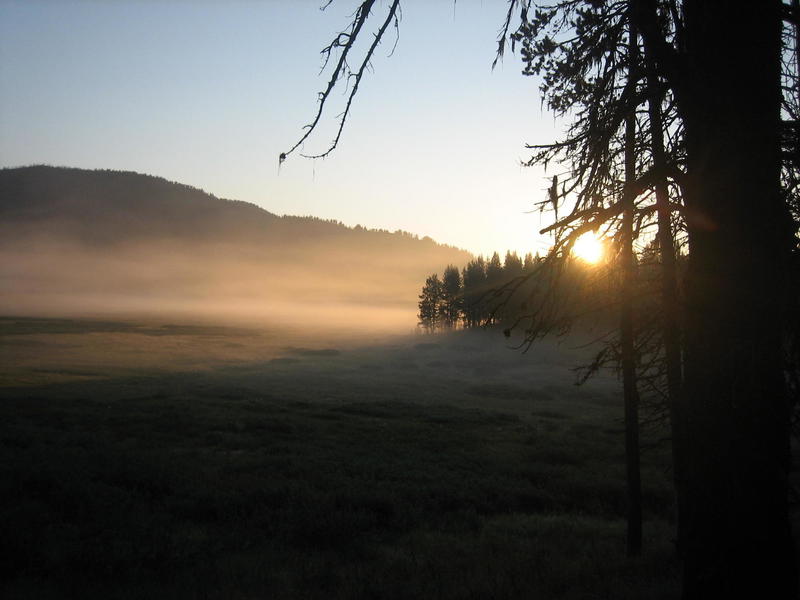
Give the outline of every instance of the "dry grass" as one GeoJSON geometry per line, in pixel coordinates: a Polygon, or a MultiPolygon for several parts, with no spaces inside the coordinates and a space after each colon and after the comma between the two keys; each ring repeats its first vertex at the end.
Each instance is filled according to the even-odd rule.
{"type": "Polygon", "coordinates": [[[397,338],[369,343],[264,332],[79,322],[3,321],[2,352],[16,361],[3,367],[8,385],[0,391],[0,534],[4,541],[3,596],[13,598],[615,598],[677,598],[677,576],[671,548],[671,497],[666,446],[645,454],[646,543],[644,557],[632,561],[624,558],[624,502],[620,406],[613,377],[575,389],[570,370],[581,353],[551,343],[524,357],[505,348],[501,335],[467,332],[436,338],[397,338]],[[135,365],[132,356],[148,355],[135,365]]]}

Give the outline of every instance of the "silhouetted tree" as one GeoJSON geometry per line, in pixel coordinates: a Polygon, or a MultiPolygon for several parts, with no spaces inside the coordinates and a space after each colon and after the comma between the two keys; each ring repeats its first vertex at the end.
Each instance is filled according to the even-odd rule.
{"type": "MultiPolygon", "coordinates": [[[[634,228],[636,166],[636,117],[634,112],[627,112],[624,123],[624,174],[625,186],[622,191],[623,214],[620,236],[620,254],[622,278],[620,293],[620,341],[625,421],[626,478],[628,504],[627,509],[627,551],[629,555],[640,555],[642,542],[642,519],[639,432],[639,395],[637,387],[634,315],[634,292],[636,285],[636,265],[633,246],[634,228]]],[[[635,27],[628,22],[628,79],[626,86],[636,86],[635,72],[638,66],[638,45],[635,27]]]]}
{"type": "Polygon", "coordinates": [[[503,267],[498,253],[495,251],[487,262],[486,269],[487,283],[490,285],[496,285],[501,283],[503,279],[503,267]]]}
{"type": "MultiPolygon", "coordinates": [[[[678,490],[680,511],[685,512],[685,597],[707,597],[725,590],[757,596],[760,581],[777,581],[780,597],[792,597],[795,578],[787,513],[788,412],[779,357],[784,316],[782,289],[792,242],[786,204],[779,187],[780,40],[779,1],[765,3],[754,27],[748,27],[749,11],[718,10],[698,1],[678,2],[633,1],[655,84],[671,93],[670,115],[650,124],[680,141],[671,157],[644,174],[661,183],[667,173],[679,186],[686,208],[690,253],[686,288],[685,397],[687,431],[672,440],[686,455],[685,462],[676,458],[676,470],[684,470],[686,486],[678,490]],[[731,48],[730,35],[740,31],[751,43],[731,48]],[[737,515],[759,515],[744,520],[742,528],[733,526],[737,515]],[[741,65],[747,65],[759,75],[742,77],[741,65]],[[768,526],[759,530],[757,521],[769,513],[768,526]],[[737,102],[721,101],[734,93],[737,102]]],[[[560,153],[578,165],[572,182],[580,198],[569,218],[589,224],[602,212],[591,195],[602,190],[606,148],[619,119],[624,119],[641,101],[634,90],[626,102],[623,87],[607,86],[612,69],[599,58],[620,46],[611,32],[622,22],[612,15],[628,3],[562,2],[555,8],[538,10],[524,32],[532,41],[526,46],[532,71],[550,73],[543,86],[553,94],[555,111],[585,105],[566,143],[543,148],[534,159],[544,161],[560,153]],[[540,32],[558,18],[580,34],[562,45],[540,32]],[[594,35],[597,21],[608,15],[603,39],[594,35]],[[600,69],[581,67],[581,55],[594,65],[600,69]]],[[[639,190],[654,184],[640,180],[639,190]]],[[[665,243],[660,249],[666,256],[670,245],[665,243]]],[[[653,85],[644,90],[652,99],[653,85]]]]}
{"type": "Polygon", "coordinates": [[[438,274],[434,273],[427,278],[425,284],[419,297],[418,309],[419,309],[418,317],[420,326],[429,333],[435,332],[441,326],[443,291],[443,286],[438,274]]]}
{"type": "Polygon", "coordinates": [[[495,251],[486,263],[486,294],[483,299],[487,309],[487,313],[486,317],[488,324],[493,324],[500,316],[496,314],[498,309],[498,304],[501,300],[498,292],[505,282],[503,266],[499,254],[495,251]]]}
{"type": "Polygon", "coordinates": [[[650,139],[650,148],[653,170],[657,173],[654,183],[657,217],[657,230],[656,239],[658,252],[653,252],[653,256],[660,260],[661,270],[659,283],[661,300],[661,344],[664,350],[663,359],[663,378],[666,389],[666,402],[668,406],[672,440],[673,477],[676,490],[677,549],[680,556],[684,546],[686,526],[684,516],[686,512],[683,484],[686,470],[686,413],[683,403],[682,329],[676,253],[669,186],[667,175],[670,157],[665,149],[664,130],[670,123],[663,118],[663,104],[667,93],[657,70],[654,57],[646,50],[644,64],[650,139]]]}
{"type": "Polygon", "coordinates": [[[507,251],[504,261],[504,276],[506,280],[511,280],[523,274],[523,264],[516,252],[507,251]]]}
{"type": "Polygon", "coordinates": [[[481,255],[478,258],[469,262],[463,271],[463,308],[465,324],[468,327],[479,326],[486,316],[487,312],[483,301],[488,291],[486,276],[486,267],[485,260],[481,255]]]}
{"type": "Polygon", "coordinates": [[[523,265],[523,273],[530,273],[534,268],[536,264],[536,261],[530,252],[525,254],[523,265]]]}
{"type": "Polygon", "coordinates": [[[461,275],[458,268],[452,265],[448,265],[444,271],[442,281],[442,288],[443,292],[441,312],[444,326],[451,328],[455,327],[461,318],[462,310],[463,291],[461,275]]]}
{"type": "Polygon", "coordinates": [[[667,85],[674,91],[684,130],[687,172],[683,189],[690,249],[686,283],[685,374],[687,460],[685,496],[687,511],[685,550],[684,598],[732,595],[757,597],[767,592],[774,598],[796,598],[796,568],[788,516],[789,412],[781,353],[785,316],[784,292],[793,240],[793,228],[780,181],[781,169],[781,3],[777,0],[762,1],[756,10],[721,10],[698,0],[681,2],[683,18],[673,38],[666,37],[660,26],[662,4],[652,0],[637,0],[638,18],[645,43],[667,85]],[[740,35],[747,43],[736,42],[740,35]]]}

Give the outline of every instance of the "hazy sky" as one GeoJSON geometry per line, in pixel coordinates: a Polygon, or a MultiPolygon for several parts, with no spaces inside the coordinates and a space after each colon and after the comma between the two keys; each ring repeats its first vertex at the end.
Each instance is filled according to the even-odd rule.
{"type": "MultiPolygon", "coordinates": [[[[318,216],[376,228],[403,229],[478,253],[545,250],[549,242],[535,233],[549,218],[529,213],[548,185],[543,170],[519,167],[519,160],[527,157],[524,142],[549,142],[558,133],[551,116],[541,109],[537,80],[521,76],[519,57],[510,55],[492,72],[496,35],[504,17],[506,3],[500,0],[404,0],[399,43],[389,58],[393,37],[378,50],[373,71],[364,78],[339,149],[326,160],[310,161],[294,155],[278,170],[277,155],[292,146],[315,113],[317,92],[324,88],[319,51],[346,23],[358,0],[337,0],[323,13],[315,0],[218,1],[162,0],[0,1],[0,166],[45,164],[138,171],[189,184],[221,197],[251,201],[274,213],[318,216]]],[[[324,150],[333,132],[326,128],[304,145],[307,152],[324,150]]],[[[336,109],[327,116],[332,126],[336,109]]]]}

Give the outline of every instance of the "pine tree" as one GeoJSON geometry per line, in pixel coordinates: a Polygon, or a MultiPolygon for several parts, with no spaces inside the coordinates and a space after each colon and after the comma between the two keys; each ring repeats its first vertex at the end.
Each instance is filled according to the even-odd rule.
{"type": "Polygon", "coordinates": [[[522,275],[523,273],[523,264],[515,251],[507,251],[504,261],[504,278],[508,281],[522,275]]]}
{"type": "Polygon", "coordinates": [[[448,264],[443,274],[442,283],[443,296],[442,301],[442,314],[444,327],[453,328],[458,324],[462,314],[463,292],[461,275],[457,267],[448,264]]]}
{"type": "Polygon", "coordinates": [[[525,254],[523,265],[523,272],[527,274],[532,272],[536,264],[536,262],[532,254],[529,252],[525,254]]]}
{"type": "Polygon", "coordinates": [[[464,313],[465,325],[469,327],[480,325],[485,318],[487,313],[485,297],[488,290],[486,279],[486,265],[485,260],[481,255],[478,258],[469,262],[463,271],[463,304],[462,309],[464,313]]]}
{"type": "Polygon", "coordinates": [[[425,283],[419,296],[418,313],[419,324],[427,333],[434,333],[441,325],[443,290],[442,282],[440,280],[438,274],[434,273],[427,278],[425,283]]]}

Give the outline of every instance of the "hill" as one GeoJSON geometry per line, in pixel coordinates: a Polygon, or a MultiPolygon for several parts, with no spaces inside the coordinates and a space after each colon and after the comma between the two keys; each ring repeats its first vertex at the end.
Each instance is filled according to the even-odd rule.
{"type": "Polygon", "coordinates": [[[470,257],[469,253],[400,231],[370,230],[312,217],[278,216],[250,203],[218,198],[197,188],[138,173],[35,166],[0,170],[0,311],[9,314],[52,314],[63,315],[195,313],[199,316],[279,320],[367,324],[373,317],[413,324],[419,285],[426,275],[449,263],[463,265],[470,257]]]}

